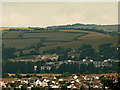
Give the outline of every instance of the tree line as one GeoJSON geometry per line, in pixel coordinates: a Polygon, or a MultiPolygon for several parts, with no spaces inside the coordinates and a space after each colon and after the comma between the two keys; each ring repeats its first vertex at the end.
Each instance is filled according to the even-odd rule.
{"type": "MultiPolygon", "coordinates": [[[[61,65],[59,69],[56,70],[55,66],[54,68],[53,66],[51,70],[47,70],[41,71],[40,67],[46,63],[44,61],[38,62],[12,62],[7,59],[18,57],[24,56],[26,55],[22,52],[22,50],[14,48],[4,48],[3,46],[2,55],[3,60],[2,64],[3,68],[3,73],[13,73],[17,72],[24,73],[34,73],[33,66],[36,65],[38,66],[37,73],[60,73],[67,72],[67,71],[72,73],[76,73],[78,72],[83,73],[89,71],[87,72],[94,73],[98,73],[96,72],[100,71],[104,72],[108,70],[112,70],[117,71],[118,69],[116,64],[113,65],[113,67],[107,67],[96,69],[95,68],[92,63],[87,66],[86,65],[72,64],[65,64],[61,65]],[[17,56],[15,53],[19,51],[21,55],[17,56]],[[85,71],[82,71],[83,70],[85,71]],[[92,71],[93,70],[95,71],[92,71]]],[[[55,54],[59,55],[58,61],[71,60],[76,60],[78,61],[86,58],[91,59],[95,61],[102,61],[108,59],[118,59],[119,50],[114,46],[110,43],[106,44],[103,44],[99,45],[99,49],[98,51],[94,51],[96,50],[92,48],[92,46],[87,44],[83,45],[79,48],[75,50],[74,50],[70,48],[65,49],[64,47],[58,47],[54,49],[44,51],[43,54],[52,54],[57,53],[55,54]],[[79,55],[77,58],[76,56],[73,58],[67,54],[72,53],[73,51],[79,55]]],[[[34,49],[32,53],[31,51],[27,56],[36,55],[34,49]]],[[[37,56],[38,55],[41,53],[37,52],[37,56]]]]}

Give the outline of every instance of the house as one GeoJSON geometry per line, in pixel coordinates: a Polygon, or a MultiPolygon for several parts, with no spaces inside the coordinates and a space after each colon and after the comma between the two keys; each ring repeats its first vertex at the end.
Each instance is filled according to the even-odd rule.
{"type": "Polygon", "coordinates": [[[42,83],[42,87],[47,87],[48,85],[47,79],[46,81],[45,79],[42,83]]]}
{"type": "Polygon", "coordinates": [[[43,65],[45,66],[41,66],[41,70],[51,70],[52,66],[50,65],[43,65]]]}
{"type": "Polygon", "coordinates": [[[6,87],[5,83],[1,81],[0,82],[0,89],[2,89],[2,87],[6,87]]]}
{"type": "Polygon", "coordinates": [[[46,62],[46,64],[52,65],[56,63],[54,62],[46,62]]]}
{"type": "Polygon", "coordinates": [[[59,81],[63,81],[63,79],[59,79],[59,81]]]}
{"type": "Polygon", "coordinates": [[[60,65],[64,63],[64,61],[60,61],[58,62],[60,65]]]}
{"type": "Polygon", "coordinates": [[[50,88],[55,88],[55,89],[60,87],[58,85],[54,85],[50,88]]]}
{"type": "Polygon", "coordinates": [[[36,80],[35,81],[34,85],[37,86],[42,86],[42,82],[38,79],[36,80]]]}
{"type": "Polygon", "coordinates": [[[98,61],[94,61],[93,63],[96,68],[99,67],[103,66],[101,67],[107,66],[111,67],[113,65],[108,63],[109,62],[98,61]]]}
{"type": "Polygon", "coordinates": [[[75,75],[74,74],[73,79],[77,79],[78,77],[79,76],[75,75]]]}
{"type": "Polygon", "coordinates": [[[59,57],[58,55],[54,54],[50,55],[44,55],[39,58],[42,60],[48,60],[57,61],[59,57]]]}

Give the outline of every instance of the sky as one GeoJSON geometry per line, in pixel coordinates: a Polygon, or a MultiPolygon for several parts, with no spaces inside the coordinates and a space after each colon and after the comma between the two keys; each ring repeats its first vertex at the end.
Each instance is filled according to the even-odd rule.
{"type": "Polygon", "coordinates": [[[43,27],[55,25],[62,25],[78,23],[87,24],[103,24],[107,25],[116,24],[118,23],[118,3],[116,2],[65,2],[67,3],[63,2],[3,2],[2,5],[2,26],[5,27],[10,27],[8,26],[15,27],[27,27],[32,26],[43,27]]]}

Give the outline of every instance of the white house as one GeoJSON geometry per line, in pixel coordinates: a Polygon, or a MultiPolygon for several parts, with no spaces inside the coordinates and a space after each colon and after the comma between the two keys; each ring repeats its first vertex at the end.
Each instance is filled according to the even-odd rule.
{"type": "Polygon", "coordinates": [[[78,77],[79,76],[75,75],[74,74],[73,79],[77,79],[78,77]]]}
{"type": "Polygon", "coordinates": [[[35,82],[35,86],[42,86],[42,82],[41,81],[37,79],[35,82]]]}

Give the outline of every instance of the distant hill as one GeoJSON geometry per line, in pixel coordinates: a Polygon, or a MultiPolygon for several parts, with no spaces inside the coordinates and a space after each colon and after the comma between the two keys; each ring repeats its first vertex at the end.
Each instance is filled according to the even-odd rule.
{"type": "Polygon", "coordinates": [[[75,23],[77,24],[65,25],[51,26],[46,27],[49,28],[54,29],[67,28],[65,29],[71,28],[75,29],[75,28],[88,29],[95,29],[107,31],[118,31],[118,25],[101,25],[91,24],[87,24],[75,23]]]}
{"type": "MultiPolygon", "coordinates": [[[[48,26],[44,28],[41,29],[63,29],[63,28],[67,29],[71,28],[72,29],[76,29],[74,28],[79,29],[77,28],[82,29],[94,29],[108,31],[118,31],[118,25],[117,24],[115,25],[104,25],[90,24],[86,24],[77,23],[73,24],[64,25],[52,26],[48,26]]],[[[0,30],[7,30],[14,29],[18,29],[18,28],[23,30],[27,28],[24,27],[0,27],[0,30]]],[[[30,27],[32,28],[36,28],[40,29],[42,27],[30,27]]],[[[29,28],[28,27],[28,29],[29,29],[29,28]]]]}

